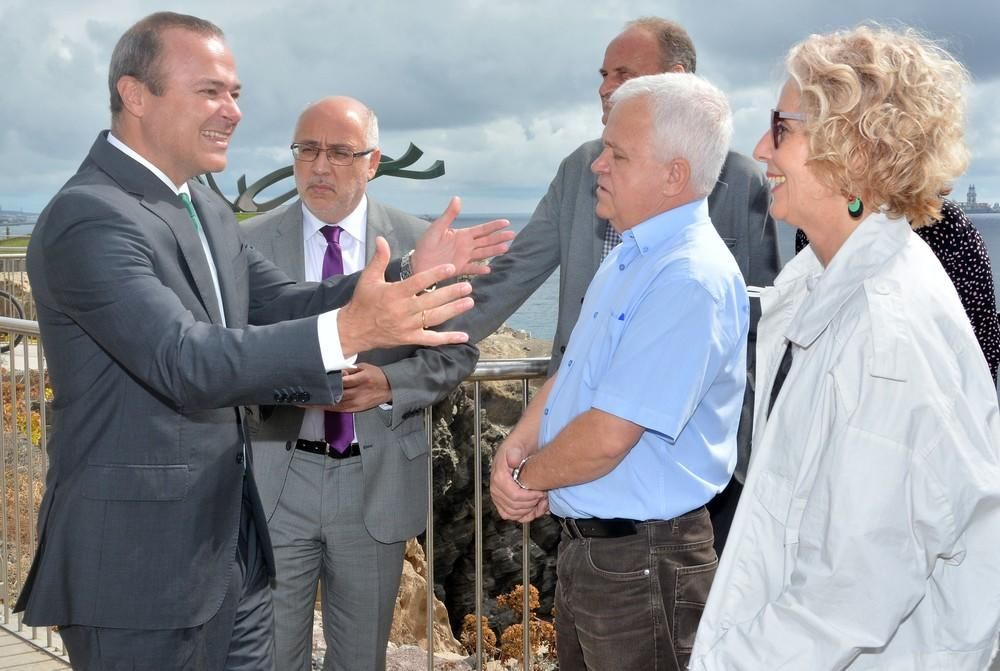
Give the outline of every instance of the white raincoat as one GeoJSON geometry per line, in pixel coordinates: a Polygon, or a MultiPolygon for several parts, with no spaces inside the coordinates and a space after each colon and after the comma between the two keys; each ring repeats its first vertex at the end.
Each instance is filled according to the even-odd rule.
{"type": "Polygon", "coordinates": [[[862,222],[824,270],[809,247],[792,260],[762,295],[762,316],[758,328],[757,389],[753,451],[748,478],[697,635],[690,668],[696,671],[816,671],[843,669],[982,671],[989,663],[1000,621],[1000,424],[996,392],[985,360],[951,282],[933,254],[904,221],[875,213],[862,222]],[[768,419],[765,408],[787,339],[793,343],[793,364],[768,419]]]}

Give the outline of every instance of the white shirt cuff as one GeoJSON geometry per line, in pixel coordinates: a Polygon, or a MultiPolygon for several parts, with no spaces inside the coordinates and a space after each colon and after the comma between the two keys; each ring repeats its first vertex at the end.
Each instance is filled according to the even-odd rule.
{"type": "Polygon", "coordinates": [[[357,354],[345,359],[339,337],[337,321],[338,309],[319,314],[317,321],[317,327],[320,349],[324,367],[327,372],[338,371],[355,366],[357,354]]]}

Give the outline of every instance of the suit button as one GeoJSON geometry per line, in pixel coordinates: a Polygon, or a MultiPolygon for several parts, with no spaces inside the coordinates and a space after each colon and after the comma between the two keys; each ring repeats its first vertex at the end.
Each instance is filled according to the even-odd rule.
{"type": "Polygon", "coordinates": [[[565,353],[566,347],[565,345],[561,346],[560,347],[560,353],[565,353]]]}
{"type": "Polygon", "coordinates": [[[291,441],[286,441],[286,443],[285,447],[286,451],[290,451],[293,447],[293,442],[291,441]]]}
{"type": "Polygon", "coordinates": [[[236,463],[238,464],[242,464],[244,460],[244,456],[241,450],[237,455],[236,458],[236,463]]]}
{"type": "Polygon", "coordinates": [[[309,402],[311,398],[311,394],[308,392],[302,392],[300,395],[300,402],[305,403],[309,402]]]}

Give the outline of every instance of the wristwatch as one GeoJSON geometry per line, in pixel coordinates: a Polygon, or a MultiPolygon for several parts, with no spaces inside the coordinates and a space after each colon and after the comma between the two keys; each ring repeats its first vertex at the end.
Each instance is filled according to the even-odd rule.
{"type": "Polygon", "coordinates": [[[413,275],[412,262],[412,257],[415,250],[412,249],[400,258],[400,279],[404,280],[413,275]]]}
{"type": "Polygon", "coordinates": [[[524,490],[528,490],[530,489],[521,482],[519,478],[520,474],[524,467],[526,463],[533,455],[530,455],[523,458],[516,468],[512,469],[512,478],[515,483],[519,487],[524,490]]]}
{"type": "MultiPolygon", "coordinates": [[[[411,250],[400,258],[400,280],[405,280],[412,276],[414,273],[412,265],[412,257],[415,251],[411,249],[411,250]]],[[[419,294],[434,291],[438,285],[434,284],[421,290],[419,294]]]]}

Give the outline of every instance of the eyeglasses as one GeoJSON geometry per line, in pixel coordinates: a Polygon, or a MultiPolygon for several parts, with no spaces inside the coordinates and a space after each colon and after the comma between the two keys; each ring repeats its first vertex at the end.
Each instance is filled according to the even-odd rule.
{"type": "Polygon", "coordinates": [[[355,159],[372,153],[376,148],[370,148],[362,151],[354,152],[348,147],[342,146],[332,146],[325,148],[310,144],[292,143],[290,147],[295,160],[306,162],[315,162],[321,153],[325,153],[327,161],[332,165],[347,166],[352,165],[355,159]]]}
{"type": "Polygon", "coordinates": [[[783,120],[789,120],[806,121],[805,114],[797,112],[784,112],[776,109],[772,109],[770,126],[774,148],[777,149],[780,145],[787,128],[780,122],[783,120]]]}

